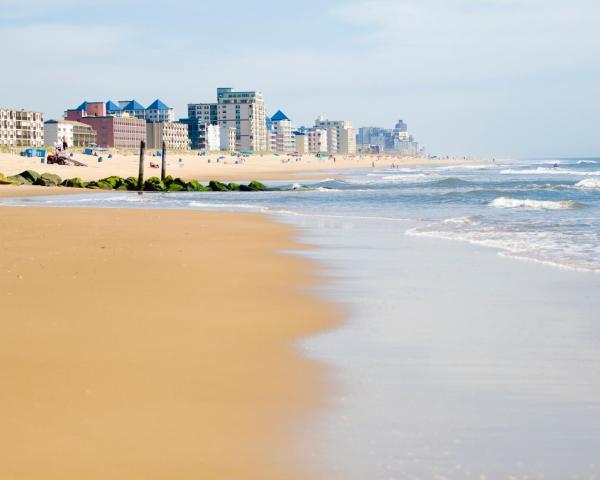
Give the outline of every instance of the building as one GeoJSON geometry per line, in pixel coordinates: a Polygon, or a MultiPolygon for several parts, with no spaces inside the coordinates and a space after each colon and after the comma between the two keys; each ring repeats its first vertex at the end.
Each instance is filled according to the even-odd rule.
{"type": "Polygon", "coordinates": [[[53,147],[58,142],[66,141],[68,146],[72,146],[74,142],[73,133],[73,122],[67,121],[48,120],[44,124],[44,146],[53,147]]]}
{"type": "Polygon", "coordinates": [[[329,153],[352,154],[356,153],[356,132],[349,121],[330,121],[321,116],[315,122],[316,127],[327,129],[328,135],[328,149],[329,153]]]}
{"type": "Polygon", "coordinates": [[[122,110],[123,114],[143,120],[146,120],[147,112],[145,107],[135,100],[129,101],[120,101],[118,105],[123,105],[122,110]]]}
{"type": "Polygon", "coordinates": [[[151,149],[158,149],[162,148],[162,143],[165,142],[166,148],[171,149],[186,150],[190,149],[191,143],[189,138],[188,125],[176,122],[146,122],[147,142],[147,147],[151,149]]]}
{"type": "Polygon", "coordinates": [[[175,122],[175,114],[173,109],[169,107],[164,103],[161,100],[157,99],[151,105],[146,108],[145,119],[150,122],[168,122],[172,123],[175,122]]]}
{"type": "Polygon", "coordinates": [[[200,120],[205,123],[213,125],[218,125],[217,103],[202,103],[198,104],[188,104],[188,118],[200,120]]]}
{"type": "Polygon", "coordinates": [[[318,154],[323,153],[328,153],[329,149],[328,148],[329,143],[328,138],[328,130],[321,128],[312,128],[306,130],[308,149],[308,153],[314,153],[318,154]]]}
{"type": "Polygon", "coordinates": [[[407,156],[415,156],[421,154],[421,149],[418,142],[408,132],[408,126],[403,120],[399,120],[393,129],[388,129],[377,127],[360,127],[357,138],[361,151],[370,151],[394,153],[407,156]]]}
{"type": "Polygon", "coordinates": [[[308,138],[307,134],[303,131],[294,131],[293,135],[295,147],[295,152],[301,155],[309,153],[309,147],[308,138]]]}
{"type": "Polygon", "coordinates": [[[36,147],[44,145],[44,127],[43,114],[39,112],[21,110],[5,109],[0,109],[0,145],[36,147]]]}
{"type": "Polygon", "coordinates": [[[77,121],[61,120],[50,120],[44,123],[44,146],[54,146],[57,142],[61,142],[65,139],[69,147],[86,147],[96,143],[96,133],[92,126],[77,121]]]}
{"type": "Polygon", "coordinates": [[[265,107],[262,93],[254,91],[235,91],[231,88],[217,88],[217,114],[219,127],[232,127],[236,129],[236,149],[243,151],[267,151],[267,136],[265,107]]]}
{"type": "Polygon", "coordinates": [[[280,110],[270,119],[271,129],[270,128],[271,136],[271,150],[278,152],[291,153],[297,150],[292,132],[292,124],[290,119],[280,110]]]}
{"type": "Polygon", "coordinates": [[[235,151],[236,147],[236,132],[237,134],[236,128],[232,127],[228,127],[222,126],[224,127],[219,127],[220,137],[220,150],[225,151],[235,151]]]}

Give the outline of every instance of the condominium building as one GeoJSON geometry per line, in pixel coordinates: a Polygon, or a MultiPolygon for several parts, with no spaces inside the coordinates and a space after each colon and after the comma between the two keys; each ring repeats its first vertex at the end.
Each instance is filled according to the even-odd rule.
{"type": "Polygon", "coordinates": [[[188,125],[176,122],[146,122],[147,144],[148,148],[153,149],[162,148],[163,141],[168,149],[189,150],[191,144],[188,133],[188,125]]]}
{"type": "Polygon", "coordinates": [[[331,151],[329,151],[328,130],[323,128],[312,128],[305,131],[307,138],[308,152],[313,153],[327,153],[331,151]]]}
{"type": "Polygon", "coordinates": [[[79,122],[89,125],[96,131],[96,142],[98,146],[108,148],[139,148],[141,141],[147,141],[146,121],[131,117],[121,117],[105,116],[103,117],[83,117],[79,119],[79,122]]]}
{"type": "Polygon", "coordinates": [[[161,101],[162,100],[157,99],[149,106],[146,109],[145,117],[147,121],[152,122],[167,122],[171,123],[175,122],[175,117],[174,110],[161,101]]]}
{"type": "Polygon", "coordinates": [[[244,151],[267,151],[267,136],[265,107],[262,93],[254,91],[235,91],[231,88],[217,88],[217,114],[219,127],[232,127],[236,129],[236,149],[244,151]]]}
{"type": "Polygon", "coordinates": [[[43,114],[38,112],[8,109],[0,109],[0,145],[17,146],[26,146],[37,147],[43,145],[44,127],[43,118],[43,114]]]}
{"type": "Polygon", "coordinates": [[[96,143],[96,133],[92,126],[77,121],[61,120],[49,120],[44,123],[44,146],[53,146],[58,142],[66,141],[67,145],[71,147],[86,147],[96,143]]]}
{"type": "Polygon", "coordinates": [[[356,132],[349,121],[330,121],[321,116],[315,121],[315,127],[326,128],[328,132],[328,149],[329,153],[351,154],[356,153],[356,132]]]}
{"type": "Polygon", "coordinates": [[[278,152],[290,153],[296,150],[295,142],[292,133],[292,124],[290,119],[280,110],[270,119],[271,128],[270,130],[271,146],[270,144],[271,150],[278,152]]]}
{"type": "Polygon", "coordinates": [[[306,133],[301,131],[297,131],[293,133],[295,148],[295,152],[301,155],[309,153],[309,146],[308,137],[306,133]]]}
{"type": "Polygon", "coordinates": [[[236,147],[236,129],[233,127],[228,127],[224,126],[219,128],[220,138],[220,150],[225,151],[235,151],[236,147]]]}
{"type": "Polygon", "coordinates": [[[362,127],[359,129],[358,142],[361,146],[361,150],[366,151],[388,152],[395,153],[402,155],[413,156],[419,155],[421,151],[419,144],[408,132],[408,126],[403,120],[399,120],[393,129],[389,129],[377,127],[362,127]]]}

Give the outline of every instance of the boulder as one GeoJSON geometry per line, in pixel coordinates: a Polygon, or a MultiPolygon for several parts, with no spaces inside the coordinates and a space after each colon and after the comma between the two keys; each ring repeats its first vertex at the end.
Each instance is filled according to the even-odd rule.
{"type": "Polygon", "coordinates": [[[96,183],[98,188],[105,190],[113,190],[114,188],[112,184],[104,179],[100,180],[99,179],[96,183]]]}
{"type": "Polygon", "coordinates": [[[85,185],[83,181],[79,178],[70,178],[72,179],[67,179],[62,182],[61,186],[73,188],[84,188],[85,185]]]}
{"type": "Polygon", "coordinates": [[[197,180],[193,180],[187,183],[187,191],[195,192],[204,191],[210,191],[210,188],[203,185],[199,182],[197,180]]]}
{"type": "Polygon", "coordinates": [[[217,181],[211,180],[209,183],[209,187],[211,191],[218,191],[222,192],[227,191],[229,190],[227,186],[227,185],[217,181]]]}
{"type": "Polygon", "coordinates": [[[85,188],[90,189],[99,189],[98,183],[95,181],[89,181],[91,182],[86,182],[84,185],[85,188]]]}
{"type": "Polygon", "coordinates": [[[34,182],[42,176],[39,173],[32,170],[27,170],[22,172],[18,175],[26,179],[29,184],[34,184],[34,182]]]}
{"type": "Polygon", "coordinates": [[[117,176],[111,176],[100,180],[99,182],[104,182],[110,184],[112,189],[116,189],[120,187],[125,185],[125,181],[126,180],[121,177],[117,176]]]}
{"type": "Polygon", "coordinates": [[[249,186],[245,185],[241,184],[243,185],[239,185],[239,191],[244,192],[249,192],[253,191],[249,186]]]}
{"type": "Polygon", "coordinates": [[[174,182],[167,187],[166,188],[167,191],[170,192],[177,192],[186,191],[187,189],[187,187],[174,182]]]}
{"type": "Polygon", "coordinates": [[[11,181],[13,184],[18,185],[31,185],[32,183],[28,181],[25,177],[23,177],[19,174],[7,177],[7,180],[11,181]]]}
{"type": "Polygon", "coordinates": [[[266,186],[263,184],[257,181],[251,181],[249,185],[247,186],[249,187],[251,191],[266,191],[268,190],[266,186]]]}
{"type": "Polygon", "coordinates": [[[232,182],[228,184],[228,189],[231,191],[239,191],[240,189],[240,185],[236,183],[232,182]]]}
{"type": "Polygon", "coordinates": [[[138,185],[137,179],[133,177],[128,177],[125,181],[125,188],[130,191],[135,191],[139,190],[138,185]]]}
{"type": "Polygon", "coordinates": [[[163,182],[157,177],[150,177],[150,178],[146,180],[143,186],[143,190],[146,191],[163,191],[165,190],[165,186],[163,182]]]}
{"type": "Polygon", "coordinates": [[[164,185],[168,188],[173,182],[174,180],[172,176],[168,175],[167,175],[163,181],[164,185]]]}
{"type": "Polygon", "coordinates": [[[59,175],[47,173],[43,173],[41,176],[34,181],[34,185],[49,186],[57,186],[61,184],[62,180],[59,175]]]}

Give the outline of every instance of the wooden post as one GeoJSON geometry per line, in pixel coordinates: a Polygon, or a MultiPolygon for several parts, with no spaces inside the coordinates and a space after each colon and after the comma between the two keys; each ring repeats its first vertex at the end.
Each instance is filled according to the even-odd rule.
{"type": "Polygon", "coordinates": [[[162,145],[162,165],[161,176],[161,180],[164,181],[166,176],[166,154],[167,156],[166,149],[166,144],[163,140],[162,145]]]}
{"type": "Polygon", "coordinates": [[[143,189],[144,177],[144,169],[145,151],[146,145],[145,141],[142,140],[140,144],[140,155],[139,166],[138,185],[138,189],[141,190],[143,189]]]}

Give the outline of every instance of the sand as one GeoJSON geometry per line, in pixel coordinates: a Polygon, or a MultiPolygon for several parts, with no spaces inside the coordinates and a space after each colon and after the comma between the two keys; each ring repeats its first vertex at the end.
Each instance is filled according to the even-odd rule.
{"type": "Polygon", "coordinates": [[[315,280],[313,266],[294,256],[274,252],[301,247],[292,242],[290,229],[258,215],[172,211],[47,208],[0,208],[0,448],[0,478],[13,480],[252,479],[284,479],[322,478],[310,464],[300,424],[320,410],[327,398],[323,367],[306,360],[294,347],[298,339],[334,326],[337,313],[305,293],[315,280]]]}
{"type": "MultiPolygon", "coordinates": [[[[348,169],[369,168],[374,164],[378,168],[388,167],[393,163],[404,167],[420,165],[449,165],[470,163],[485,163],[487,160],[474,160],[456,159],[432,160],[425,158],[396,157],[383,155],[351,156],[335,155],[335,161],[328,159],[319,159],[312,155],[304,155],[301,161],[295,161],[295,157],[288,157],[284,155],[277,156],[273,154],[253,155],[247,158],[243,164],[234,164],[237,158],[231,155],[213,154],[202,158],[196,153],[168,152],[168,174],[188,180],[195,179],[202,181],[215,180],[282,180],[307,178],[334,176],[348,169]],[[226,157],[217,164],[217,159],[222,156],[226,157]]],[[[27,158],[14,154],[0,153],[0,171],[6,175],[14,175],[26,169],[57,174],[64,178],[78,177],[88,181],[115,175],[125,177],[132,176],[137,178],[139,166],[139,154],[133,151],[128,152],[113,152],[113,159],[108,159],[104,153],[104,161],[99,163],[97,157],[75,153],[73,157],[89,166],[79,167],[41,164],[39,158],[27,158]]],[[[160,168],[150,168],[150,163],[160,164],[160,157],[151,157],[152,150],[146,156],[145,177],[160,176],[160,168]]]]}

